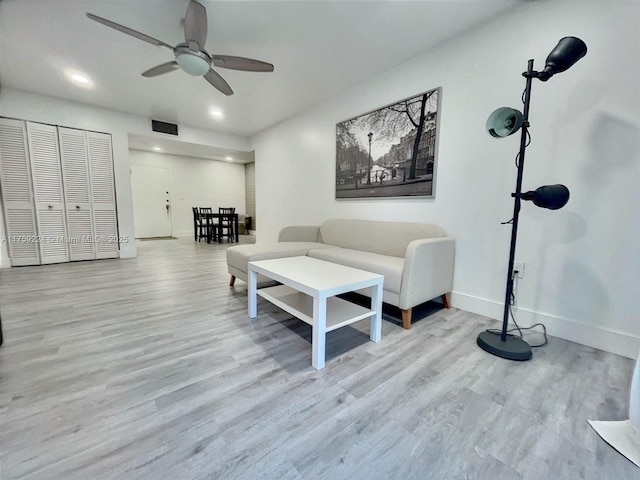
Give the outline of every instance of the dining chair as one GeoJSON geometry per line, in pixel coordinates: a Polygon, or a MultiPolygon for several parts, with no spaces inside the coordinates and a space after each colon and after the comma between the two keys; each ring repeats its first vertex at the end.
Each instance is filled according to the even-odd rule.
{"type": "MultiPolygon", "coordinates": [[[[230,216],[224,216],[220,218],[220,236],[224,238],[225,237],[231,241],[235,241],[235,224],[234,219],[230,216]]],[[[219,207],[219,214],[228,215],[235,214],[235,207],[219,207]]]]}
{"type": "Polygon", "coordinates": [[[203,238],[208,240],[213,237],[216,238],[216,233],[217,229],[214,229],[214,220],[212,217],[208,217],[205,215],[213,213],[212,207],[199,207],[200,226],[199,235],[198,234],[199,240],[203,238]]]}
{"type": "Polygon", "coordinates": [[[194,241],[198,241],[201,225],[201,218],[199,212],[198,207],[192,207],[193,216],[194,234],[194,241]]]}

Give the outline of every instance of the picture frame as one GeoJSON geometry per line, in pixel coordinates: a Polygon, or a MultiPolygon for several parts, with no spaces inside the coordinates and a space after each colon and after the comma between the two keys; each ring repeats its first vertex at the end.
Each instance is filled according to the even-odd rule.
{"type": "Polygon", "coordinates": [[[438,157],[439,118],[442,88],[437,87],[336,124],[336,199],[418,197],[435,198],[435,188],[438,157]]]}

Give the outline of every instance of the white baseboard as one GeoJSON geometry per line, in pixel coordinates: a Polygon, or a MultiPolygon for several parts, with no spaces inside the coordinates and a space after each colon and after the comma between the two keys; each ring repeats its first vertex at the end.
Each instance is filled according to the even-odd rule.
{"type": "MultiPolygon", "coordinates": [[[[517,322],[522,327],[527,327],[537,323],[545,324],[548,334],[557,337],[619,355],[633,359],[637,358],[640,347],[640,337],[589,324],[575,320],[558,317],[547,313],[537,312],[525,308],[517,307],[517,322]]],[[[502,303],[455,292],[451,293],[451,305],[459,309],[502,321],[504,307],[502,303]]],[[[499,324],[496,328],[500,328],[499,324]]]]}

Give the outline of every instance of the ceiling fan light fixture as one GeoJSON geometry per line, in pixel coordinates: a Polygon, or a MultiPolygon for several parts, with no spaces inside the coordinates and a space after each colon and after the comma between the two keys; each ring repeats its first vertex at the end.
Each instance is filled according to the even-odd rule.
{"type": "Polygon", "coordinates": [[[196,53],[189,51],[177,53],[175,59],[182,70],[191,75],[196,76],[203,76],[209,71],[210,67],[209,61],[196,53]]]}

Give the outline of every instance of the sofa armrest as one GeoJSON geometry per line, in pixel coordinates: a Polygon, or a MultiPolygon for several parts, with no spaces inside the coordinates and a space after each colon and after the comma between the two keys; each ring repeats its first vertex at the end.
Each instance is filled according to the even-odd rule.
{"type": "Polygon", "coordinates": [[[304,242],[318,242],[319,226],[287,226],[282,229],[279,234],[278,241],[283,242],[299,241],[304,242]]]}
{"type": "Polygon", "coordinates": [[[407,309],[447,293],[451,292],[453,279],[455,244],[454,238],[448,237],[439,237],[435,238],[416,240],[409,243],[406,250],[404,267],[402,275],[398,308],[407,309]]]}

